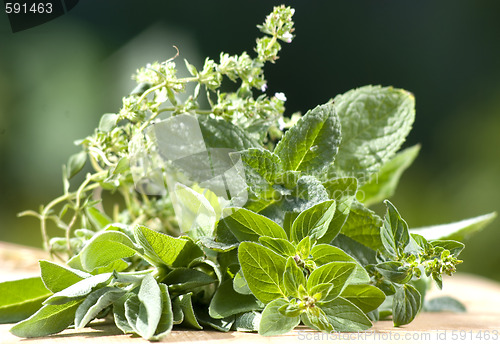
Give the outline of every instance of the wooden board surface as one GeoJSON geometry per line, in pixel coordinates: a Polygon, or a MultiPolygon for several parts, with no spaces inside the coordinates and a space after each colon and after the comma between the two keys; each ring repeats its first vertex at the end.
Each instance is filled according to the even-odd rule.
{"type": "MultiPolygon", "coordinates": [[[[302,343],[309,342],[320,343],[325,342],[333,343],[352,342],[373,343],[382,341],[391,343],[402,342],[406,343],[439,342],[456,342],[462,340],[466,342],[500,343],[500,284],[474,275],[457,274],[451,278],[445,278],[443,291],[433,289],[429,294],[429,298],[446,295],[452,296],[464,303],[467,308],[467,313],[420,313],[411,324],[394,329],[391,321],[379,321],[368,331],[360,333],[342,334],[324,334],[301,327],[285,335],[273,337],[263,337],[254,333],[202,331],[175,329],[163,342],[177,343],[190,342],[227,343],[231,342],[246,343],[302,343]]],[[[96,323],[89,327],[78,331],[70,329],[49,337],[34,339],[21,339],[9,334],[10,325],[0,325],[0,343],[91,343],[146,343],[140,338],[122,334],[113,324],[96,323]]],[[[37,259],[49,259],[43,251],[0,242],[0,279],[5,280],[38,275],[37,259]]]]}

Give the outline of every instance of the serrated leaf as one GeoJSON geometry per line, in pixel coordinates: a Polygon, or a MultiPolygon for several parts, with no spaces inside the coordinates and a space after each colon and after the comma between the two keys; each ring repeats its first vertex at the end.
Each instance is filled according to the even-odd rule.
{"type": "Polygon", "coordinates": [[[208,236],[209,237],[213,236],[213,232],[218,219],[213,207],[210,203],[203,195],[184,185],[177,183],[175,187],[175,197],[178,207],[176,210],[176,214],[183,232],[190,233],[192,237],[197,238],[208,236]]]}
{"type": "Polygon", "coordinates": [[[197,118],[200,126],[204,141],[207,147],[214,148],[229,148],[237,151],[241,151],[250,148],[259,147],[260,145],[245,132],[242,129],[230,122],[220,118],[214,118],[210,116],[200,116],[197,118]]]}
{"type": "Polygon", "coordinates": [[[44,260],[40,260],[39,263],[41,271],[41,277],[47,289],[55,293],[61,291],[78,282],[86,278],[91,277],[91,275],[82,271],[65,267],[56,263],[44,260]]]}
{"type": "Polygon", "coordinates": [[[368,206],[380,202],[393,196],[403,172],[411,165],[416,158],[420,150],[420,145],[415,145],[398,153],[386,163],[382,165],[378,173],[372,175],[367,183],[362,186],[357,194],[357,200],[368,206]]]}
{"type": "Polygon", "coordinates": [[[52,294],[51,291],[46,288],[40,277],[31,277],[12,281],[8,281],[0,283],[0,323],[13,323],[27,318],[37,311],[41,307],[44,300],[52,294]]]}
{"type": "Polygon", "coordinates": [[[74,322],[75,313],[82,300],[78,300],[59,305],[46,305],[39,309],[37,312],[27,319],[18,323],[11,328],[10,332],[16,336],[26,338],[41,337],[46,336],[60,332],[64,330],[74,322]]]}
{"type": "Polygon", "coordinates": [[[370,86],[365,86],[347,92],[334,98],[334,105],[340,119],[342,130],[342,139],[335,163],[335,169],[339,174],[360,177],[360,182],[367,181],[369,176],[378,171],[381,166],[391,159],[401,146],[409,132],[414,121],[415,113],[415,104],[413,95],[405,90],[390,87],[370,86]]]}
{"type": "Polygon", "coordinates": [[[234,236],[240,241],[258,241],[260,236],[268,236],[274,238],[287,239],[287,236],[283,229],[276,223],[270,219],[262,215],[253,212],[244,208],[226,208],[224,212],[226,216],[221,220],[231,231],[234,236]]]}
{"type": "MultiPolygon", "coordinates": [[[[117,260],[133,256],[138,251],[130,238],[126,235],[117,231],[105,231],[97,234],[90,240],[85,245],[78,255],[72,258],[72,260],[78,260],[84,270],[88,272],[92,272],[95,269],[107,266],[117,260]]],[[[73,267],[78,268],[78,266],[74,266],[67,262],[73,267]]]]}
{"type": "Polygon", "coordinates": [[[219,285],[210,303],[209,310],[209,314],[212,318],[217,319],[227,318],[228,317],[236,314],[262,309],[262,304],[252,295],[244,295],[236,292],[233,288],[233,280],[226,280],[219,285]]]}
{"type": "Polygon", "coordinates": [[[172,271],[164,278],[163,282],[168,286],[170,291],[180,293],[191,290],[194,288],[206,285],[217,282],[216,278],[212,277],[205,273],[195,269],[185,268],[177,268],[172,271]]]}
{"type": "Polygon", "coordinates": [[[309,111],[291,128],[285,134],[275,148],[274,153],[280,157],[286,170],[307,172],[311,174],[316,171],[320,171],[325,167],[333,163],[338,150],[341,138],[340,122],[338,117],[332,104],[324,104],[309,111]]]}
{"type": "Polygon", "coordinates": [[[359,308],[365,313],[367,313],[376,309],[383,303],[386,297],[382,291],[376,287],[371,285],[348,285],[344,290],[341,295],[341,297],[349,301],[355,305],[359,308]]]}
{"type": "Polygon", "coordinates": [[[257,148],[251,148],[246,150],[238,152],[245,167],[245,174],[252,173],[256,173],[256,177],[258,176],[271,185],[276,183],[281,177],[283,173],[283,169],[281,160],[279,156],[265,149],[257,148]]]}
{"type": "Polygon", "coordinates": [[[372,327],[372,324],[366,315],[359,308],[349,301],[341,297],[337,297],[337,298],[320,306],[324,312],[329,322],[333,327],[335,331],[342,332],[355,332],[367,330],[372,327]]]}
{"type": "Polygon", "coordinates": [[[119,288],[113,287],[104,287],[93,292],[88,295],[82,303],[81,303],[76,311],[75,318],[75,328],[80,329],[84,327],[91,321],[103,310],[122,297],[126,292],[125,290],[119,288]]]}
{"type": "Polygon", "coordinates": [[[108,132],[115,128],[118,122],[119,116],[120,115],[116,114],[108,113],[109,114],[104,114],[101,118],[99,124],[99,130],[103,132],[108,132]]]}
{"type": "Polygon", "coordinates": [[[351,276],[349,283],[356,284],[369,283],[370,277],[366,271],[353,257],[349,255],[341,249],[337,247],[331,245],[325,244],[319,244],[314,246],[311,250],[311,255],[314,262],[319,266],[333,262],[349,262],[356,263],[356,268],[354,272],[351,276]]]}
{"type": "Polygon", "coordinates": [[[87,152],[83,151],[72,155],[68,160],[67,167],[67,178],[70,179],[83,169],[87,159],[87,152]]]}
{"type": "Polygon", "coordinates": [[[263,303],[267,303],[280,297],[286,297],[282,279],[285,268],[286,262],[285,258],[275,253],[271,250],[261,245],[250,242],[242,242],[239,247],[238,252],[238,257],[241,267],[244,276],[252,293],[263,303]]]}
{"type": "Polygon", "coordinates": [[[411,233],[415,233],[423,236],[428,240],[448,239],[452,240],[463,241],[476,232],[480,230],[490,223],[496,218],[497,214],[495,211],[491,213],[452,223],[410,229],[411,233]]]}
{"type": "Polygon", "coordinates": [[[415,318],[419,311],[421,306],[421,295],[412,285],[406,284],[396,289],[396,293],[394,296],[392,309],[393,321],[395,327],[407,324],[411,322],[415,318]]]}
{"type": "Polygon", "coordinates": [[[314,286],[325,283],[333,284],[333,286],[328,295],[324,295],[321,301],[328,301],[338,297],[347,285],[347,282],[356,267],[356,263],[346,262],[330,262],[317,268],[312,272],[307,280],[307,290],[310,291],[314,286]]]}
{"type": "Polygon", "coordinates": [[[48,304],[55,305],[63,304],[71,301],[80,299],[86,296],[95,290],[103,287],[109,284],[113,277],[113,273],[107,273],[89,277],[78,282],[70,286],[65,289],[54,294],[52,296],[45,300],[44,304],[48,304]]]}
{"type": "Polygon", "coordinates": [[[185,267],[193,260],[203,256],[203,251],[198,245],[188,238],[177,238],[161,233],[155,231],[144,226],[137,226],[134,230],[134,235],[138,244],[143,248],[147,256],[158,264],[164,264],[173,267],[185,267]]]}
{"type": "Polygon", "coordinates": [[[291,317],[285,316],[278,310],[282,307],[287,305],[288,301],[282,298],[279,298],[268,303],[263,311],[258,331],[260,335],[266,336],[270,336],[284,334],[289,332],[295,328],[300,322],[300,316],[291,317]]]}
{"type": "Polygon", "coordinates": [[[320,239],[327,231],[335,213],[336,205],[335,200],[329,200],[317,204],[299,214],[292,224],[290,235],[292,241],[297,243],[307,236],[313,241],[320,239]]]}
{"type": "Polygon", "coordinates": [[[341,233],[349,237],[374,250],[382,250],[384,246],[383,247],[381,236],[381,229],[383,222],[381,218],[374,212],[355,200],[351,205],[349,214],[342,228],[341,233]]]}
{"type": "Polygon", "coordinates": [[[408,244],[410,240],[410,237],[407,223],[402,218],[396,208],[387,199],[385,203],[387,207],[387,211],[383,221],[383,225],[381,228],[381,237],[382,243],[387,252],[394,258],[399,257],[403,254],[405,248],[408,244]]]}

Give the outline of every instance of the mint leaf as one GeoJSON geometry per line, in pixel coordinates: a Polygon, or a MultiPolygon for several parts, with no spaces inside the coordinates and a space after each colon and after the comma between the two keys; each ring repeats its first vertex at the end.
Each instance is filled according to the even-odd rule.
{"type": "Polygon", "coordinates": [[[279,310],[280,308],[289,304],[287,300],[282,298],[274,300],[267,304],[262,314],[258,331],[260,335],[266,336],[270,336],[284,334],[289,332],[295,328],[300,322],[300,316],[290,317],[286,316],[282,314],[279,310]]]}
{"type": "Polygon", "coordinates": [[[41,270],[41,277],[47,289],[55,293],[65,289],[70,286],[86,278],[91,277],[91,275],[82,271],[65,267],[56,263],[44,260],[40,260],[39,262],[41,270]]]}
{"type": "Polygon", "coordinates": [[[228,148],[237,151],[241,151],[249,148],[258,147],[259,145],[254,139],[239,127],[226,120],[203,115],[197,117],[201,130],[203,136],[203,140],[207,147],[212,148],[228,148]]]}
{"type": "Polygon", "coordinates": [[[41,307],[44,300],[52,294],[44,285],[40,277],[35,277],[31,278],[26,278],[12,281],[8,281],[0,283],[0,323],[13,323],[25,319],[33,314],[41,307]]]}
{"type": "Polygon", "coordinates": [[[219,319],[225,318],[236,314],[262,309],[262,304],[252,295],[244,295],[236,292],[233,288],[233,280],[226,280],[219,285],[209,305],[209,314],[212,318],[219,319]]]}
{"type": "Polygon", "coordinates": [[[238,257],[242,271],[250,289],[257,299],[264,303],[268,303],[278,298],[286,296],[282,278],[285,270],[286,261],[285,258],[275,253],[271,250],[258,244],[250,242],[242,242],[239,247],[238,252],[238,257]]]}
{"type": "Polygon", "coordinates": [[[393,319],[394,326],[399,326],[407,324],[411,322],[415,318],[419,311],[421,306],[421,296],[419,292],[412,285],[406,284],[397,289],[394,296],[392,309],[393,319]]]}
{"type": "Polygon", "coordinates": [[[395,257],[393,258],[401,257],[405,248],[410,241],[410,238],[407,224],[401,217],[399,213],[392,203],[386,200],[387,211],[383,221],[383,225],[381,229],[381,237],[383,245],[390,256],[395,257]]]}
{"type": "Polygon", "coordinates": [[[68,179],[70,179],[83,169],[87,159],[87,152],[83,151],[72,155],[68,160],[67,166],[67,170],[66,174],[68,179]]]}
{"type": "Polygon", "coordinates": [[[371,285],[348,285],[344,290],[341,295],[341,297],[349,301],[355,305],[365,313],[367,313],[376,309],[383,303],[386,297],[382,291],[376,287],[371,285]]]}
{"type": "Polygon", "coordinates": [[[309,111],[291,128],[287,132],[275,148],[274,153],[280,157],[283,163],[285,170],[302,171],[312,174],[312,172],[320,171],[325,167],[333,163],[339,147],[341,137],[340,130],[340,123],[334,108],[331,104],[324,104],[309,111]]]}
{"type": "Polygon", "coordinates": [[[74,321],[76,310],[82,301],[83,300],[76,300],[60,305],[46,305],[39,309],[37,312],[27,319],[18,323],[11,328],[10,332],[16,336],[26,338],[41,337],[46,336],[60,332],[70,326],[74,321]]]}
{"type": "Polygon", "coordinates": [[[356,268],[356,264],[348,262],[332,262],[320,266],[311,273],[307,281],[307,289],[309,293],[315,285],[326,283],[333,284],[333,288],[330,290],[329,294],[322,297],[322,301],[328,301],[338,297],[346,286],[347,281],[356,268]]]}
{"type": "MultiPolygon", "coordinates": [[[[271,185],[277,183],[283,175],[283,169],[281,160],[279,156],[265,149],[257,148],[253,148],[238,152],[243,162],[247,168],[245,170],[245,174],[247,177],[249,173],[253,174],[256,173],[255,178],[259,177],[264,181],[271,185]]],[[[253,183],[249,183],[251,187],[253,183]]]]}
{"type": "Polygon", "coordinates": [[[308,236],[314,241],[320,239],[327,231],[335,213],[336,205],[334,200],[330,200],[315,205],[299,214],[292,224],[290,235],[292,241],[297,243],[308,236]]]}
{"type": "Polygon", "coordinates": [[[410,229],[411,233],[415,233],[424,236],[427,240],[448,239],[461,241],[469,237],[480,230],[491,222],[496,218],[497,214],[495,211],[484,215],[452,223],[418,228],[410,229]]]}
{"type": "Polygon", "coordinates": [[[260,236],[267,236],[272,238],[287,239],[287,236],[284,230],[275,222],[264,216],[243,208],[227,208],[223,211],[226,215],[221,221],[229,228],[234,236],[240,241],[258,241],[260,236]]]}
{"type": "Polygon", "coordinates": [[[399,181],[403,173],[413,162],[416,158],[420,150],[420,145],[416,145],[397,153],[394,157],[383,165],[381,167],[378,173],[372,175],[368,182],[362,186],[357,194],[357,199],[367,206],[384,200],[393,196],[399,181]]]}
{"type": "Polygon", "coordinates": [[[351,205],[349,214],[342,228],[341,233],[349,237],[374,250],[382,250],[384,246],[383,247],[381,236],[381,229],[383,222],[381,218],[374,212],[356,201],[354,201],[351,205]]]}
{"type": "Polygon", "coordinates": [[[320,306],[329,322],[333,327],[335,331],[342,332],[352,332],[363,331],[368,329],[373,326],[368,317],[357,307],[349,301],[341,297],[337,297],[336,299],[323,304],[320,306]]]}
{"type": "Polygon", "coordinates": [[[87,207],[85,210],[87,215],[89,219],[96,229],[100,230],[111,224],[112,224],[112,219],[110,219],[107,215],[96,208],[94,207],[87,207]]]}
{"type": "Polygon", "coordinates": [[[138,244],[144,249],[146,256],[158,265],[164,264],[170,267],[185,267],[193,260],[203,256],[203,252],[201,248],[189,238],[177,238],[161,233],[155,231],[144,226],[137,226],[134,230],[134,235],[138,244]]]}
{"type": "Polygon", "coordinates": [[[365,86],[347,92],[334,98],[334,106],[341,121],[342,133],[342,139],[335,163],[335,170],[341,175],[357,176],[361,184],[366,181],[370,175],[378,171],[382,165],[389,161],[401,146],[409,132],[413,123],[415,115],[415,104],[413,95],[404,90],[390,87],[370,86],[365,86]]]}

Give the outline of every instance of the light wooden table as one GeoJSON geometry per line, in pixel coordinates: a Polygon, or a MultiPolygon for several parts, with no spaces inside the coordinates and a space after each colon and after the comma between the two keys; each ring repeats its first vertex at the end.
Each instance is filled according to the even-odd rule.
{"type": "MultiPolygon", "coordinates": [[[[373,343],[377,342],[396,343],[433,343],[456,342],[462,339],[466,342],[487,343],[500,343],[500,284],[474,275],[458,274],[450,278],[445,278],[443,291],[433,290],[429,293],[429,297],[450,295],[464,303],[467,308],[467,313],[420,313],[411,324],[394,329],[391,321],[379,321],[368,332],[345,334],[324,334],[301,327],[285,335],[273,337],[263,337],[253,333],[182,330],[176,329],[162,341],[171,343],[192,342],[227,343],[234,341],[240,343],[341,343],[346,342],[373,343]]],[[[0,343],[98,343],[146,343],[141,338],[124,335],[112,324],[96,324],[78,331],[70,329],[49,337],[37,339],[21,339],[9,334],[10,325],[0,325],[0,343]]],[[[48,259],[43,251],[0,242],[0,279],[5,280],[38,275],[37,259],[48,259]]]]}

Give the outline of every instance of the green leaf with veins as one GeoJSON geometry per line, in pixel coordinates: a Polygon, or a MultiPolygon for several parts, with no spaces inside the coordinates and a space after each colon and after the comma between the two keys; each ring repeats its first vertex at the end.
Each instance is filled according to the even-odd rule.
{"type": "Polygon", "coordinates": [[[384,248],[381,237],[381,229],[383,222],[381,218],[374,212],[355,200],[354,202],[352,202],[349,214],[342,228],[341,233],[349,237],[374,250],[381,250],[384,248]]]}
{"type": "Polygon", "coordinates": [[[287,240],[277,238],[273,238],[266,236],[259,237],[259,242],[264,246],[271,249],[275,252],[285,257],[294,256],[296,253],[296,249],[294,245],[287,240]]]}
{"type": "Polygon", "coordinates": [[[40,277],[31,277],[12,281],[7,281],[0,283],[0,295],[2,296],[0,300],[0,323],[13,323],[25,319],[33,314],[42,306],[42,302],[53,293],[46,288],[40,277]]]}
{"type": "Polygon", "coordinates": [[[295,297],[299,297],[298,291],[300,285],[306,286],[306,279],[303,270],[297,266],[296,262],[294,257],[289,257],[286,262],[285,271],[283,275],[283,284],[285,288],[286,294],[288,296],[295,297]]]}
{"type": "Polygon", "coordinates": [[[422,302],[420,293],[412,285],[406,284],[404,286],[398,287],[394,296],[392,310],[393,320],[394,326],[399,326],[407,324],[411,322],[415,317],[418,313],[421,307],[422,302]]]}
{"type": "Polygon", "coordinates": [[[335,200],[330,200],[315,205],[308,209],[300,213],[293,223],[291,229],[290,238],[292,241],[297,243],[307,236],[314,242],[322,237],[327,231],[335,213],[336,205],[335,200]]]}
{"type": "Polygon", "coordinates": [[[260,236],[265,236],[282,239],[287,239],[287,236],[283,229],[277,223],[262,215],[253,212],[244,208],[226,208],[224,211],[225,217],[219,222],[223,222],[231,231],[234,236],[240,241],[258,241],[260,236]]]}
{"type": "Polygon", "coordinates": [[[233,289],[233,280],[226,280],[220,284],[211,301],[209,307],[209,315],[213,318],[220,319],[228,317],[236,314],[241,313],[262,309],[263,305],[252,295],[246,295],[238,293],[233,289]]]}
{"type": "Polygon", "coordinates": [[[274,153],[280,157],[283,163],[285,170],[300,171],[306,172],[310,174],[320,171],[327,166],[333,163],[338,150],[341,138],[340,122],[332,104],[325,104],[317,107],[309,111],[291,128],[286,133],[275,148],[274,153]]]}
{"type": "Polygon", "coordinates": [[[86,278],[91,277],[91,275],[85,272],[78,270],[65,267],[56,263],[44,260],[39,261],[41,272],[41,277],[46,287],[51,291],[55,293],[60,291],[86,278]]]}
{"type": "Polygon", "coordinates": [[[189,238],[177,238],[161,233],[155,231],[144,226],[137,226],[134,230],[134,235],[137,242],[145,251],[145,255],[155,263],[160,265],[163,264],[172,267],[185,267],[193,260],[203,256],[203,250],[189,238]]]}
{"type": "Polygon", "coordinates": [[[275,253],[271,250],[261,245],[250,242],[242,242],[239,247],[238,252],[238,257],[241,267],[244,276],[252,293],[263,303],[267,303],[281,297],[286,297],[285,289],[283,283],[283,273],[285,272],[286,260],[285,258],[275,253]]]}
{"type": "Polygon", "coordinates": [[[321,308],[325,314],[328,321],[333,327],[335,331],[342,332],[355,332],[367,330],[372,327],[372,324],[368,317],[364,314],[362,310],[349,301],[341,297],[337,297],[336,299],[320,305],[321,308]]]}
{"type": "Polygon", "coordinates": [[[356,264],[349,262],[330,262],[319,267],[311,273],[307,280],[307,289],[309,293],[312,288],[319,284],[328,283],[333,284],[333,287],[327,295],[322,296],[322,301],[327,301],[332,300],[339,296],[346,286],[349,278],[356,268],[356,264]]]}
{"type": "Polygon", "coordinates": [[[400,148],[412,127],[415,115],[415,102],[412,94],[404,90],[390,87],[370,86],[364,86],[347,92],[341,95],[336,96],[333,101],[335,109],[340,119],[342,130],[342,138],[333,170],[338,174],[358,177],[361,184],[372,174],[378,171],[380,167],[389,161],[400,148]]]}
{"type": "Polygon", "coordinates": [[[105,287],[100,289],[96,290],[88,295],[85,299],[79,306],[76,312],[75,317],[75,328],[80,329],[84,327],[91,321],[96,318],[99,313],[119,299],[127,292],[123,289],[114,287],[105,287]]]}
{"type": "Polygon", "coordinates": [[[386,297],[384,293],[379,289],[372,285],[348,285],[341,294],[341,297],[349,301],[355,305],[365,313],[367,313],[376,309],[383,303],[386,297]]]}
{"type": "Polygon", "coordinates": [[[285,316],[278,310],[282,307],[287,305],[288,301],[283,298],[279,298],[274,300],[267,304],[263,312],[258,331],[260,335],[267,336],[272,336],[277,335],[284,334],[289,332],[299,325],[300,321],[300,316],[291,317],[285,316]]]}

